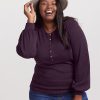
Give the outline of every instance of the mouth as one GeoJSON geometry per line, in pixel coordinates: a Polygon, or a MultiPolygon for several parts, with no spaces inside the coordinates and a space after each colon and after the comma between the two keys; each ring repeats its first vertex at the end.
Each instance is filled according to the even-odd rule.
{"type": "Polygon", "coordinates": [[[46,16],[52,16],[54,13],[54,11],[50,10],[46,10],[45,12],[46,16]]]}

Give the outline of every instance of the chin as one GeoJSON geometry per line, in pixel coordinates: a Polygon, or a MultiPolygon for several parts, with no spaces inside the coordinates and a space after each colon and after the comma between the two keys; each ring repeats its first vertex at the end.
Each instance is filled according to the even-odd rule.
{"type": "Polygon", "coordinates": [[[53,17],[49,16],[51,17],[47,17],[46,16],[45,21],[52,21],[56,18],[54,17],[53,17]]]}

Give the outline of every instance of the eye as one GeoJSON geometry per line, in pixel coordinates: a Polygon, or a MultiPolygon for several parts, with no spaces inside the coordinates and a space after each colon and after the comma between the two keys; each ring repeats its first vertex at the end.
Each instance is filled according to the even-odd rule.
{"type": "Polygon", "coordinates": [[[41,2],[41,5],[46,5],[48,3],[46,2],[41,2]]]}
{"type": "Polygon", "coordinates": [[[53,2],[52,5],[56,5],[56,2],[53,2]]]}

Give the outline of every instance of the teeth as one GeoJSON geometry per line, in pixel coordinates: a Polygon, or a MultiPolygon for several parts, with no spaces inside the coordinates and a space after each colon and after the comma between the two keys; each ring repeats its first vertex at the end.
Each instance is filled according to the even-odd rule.
{"type": "Polygon", "coordinates": [[[50,14],[53,12],[49,10],[45,12],[48,14],[49,13],[50,14]]]}

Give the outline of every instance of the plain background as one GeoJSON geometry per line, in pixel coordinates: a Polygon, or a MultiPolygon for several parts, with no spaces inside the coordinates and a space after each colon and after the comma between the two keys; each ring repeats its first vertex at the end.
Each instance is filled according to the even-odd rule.
{"type": "MultiPolygon", "coordinates": [[[[34,59],[25,59],[17,55],[16,51],[16,47],[20,33],[24,29],[27,19],[23,12],[23,7],[26,2],[28,2],[28,0],[9,0],[11,1],[0,0],[0,100],[29,100],[29,85],[31,81],[34,70],[35,63],[34,59]]],[[[72,16],[77,18],[79,23],[83,30],[85,34],[87,39],[90,57],[91,67],[91,87],[87,92],[89,100],[98,100],[100,99],[99,95],[100,91],[100,79],[99,81],[100,73],[100,44],[99,46],[100,40],[100,5],[99,7],[100,1],[98,0],[69,0],[69,2],[68,6],[66,10],[64,10],[64,15],[67,16],[72,16]]]]}

